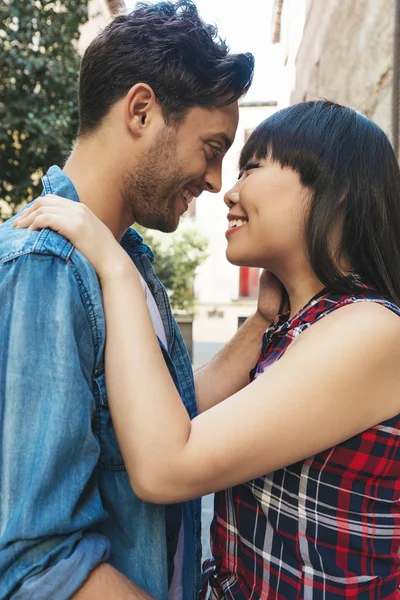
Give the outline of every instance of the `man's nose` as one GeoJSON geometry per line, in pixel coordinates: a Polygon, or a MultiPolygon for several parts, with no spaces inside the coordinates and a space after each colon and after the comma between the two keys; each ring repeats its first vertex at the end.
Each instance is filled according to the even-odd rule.
{"type": "Polygon", "coordinates": [[[205,179],[205,189],[212,193],[217,193],[221,191],[222,185],[222,166],[216,166],[212,167],[210,166],[207,171],[205,179]]]}

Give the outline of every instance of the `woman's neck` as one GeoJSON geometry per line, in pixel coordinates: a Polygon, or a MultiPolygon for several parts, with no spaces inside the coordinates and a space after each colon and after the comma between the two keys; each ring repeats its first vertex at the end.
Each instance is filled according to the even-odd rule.
{"type": "Polygon", "coordinates": [[[300,265],[296,265],[295,267],[280,273],[274,272],[285,288],[288,296],[290,309],[290,319],[317,294],[324,288],[324,284],[320,281],[312,270],[308,265],[304,268],[300,268],[300,265]]]}

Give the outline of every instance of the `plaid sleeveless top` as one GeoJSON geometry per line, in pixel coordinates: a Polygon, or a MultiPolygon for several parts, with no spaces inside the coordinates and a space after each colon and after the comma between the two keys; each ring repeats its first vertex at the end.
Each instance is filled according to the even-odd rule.
{"type": "MultiPolygon", "coordinates": [[[[332,448],[298,463],[215,495],[215,513],[211,529],[213,558],[204,563],[204,584],[201,598],[247,600],[331,600],[349,598],[360,600],[374,600],[385,598],[400,599],[400,414],[332,448]]],[[[331,312],[350,303],[369,301],[380,303],[400,316],[400,309],[372,291],[366,289],[351,296],[322,292],[315,297],[290,321],[287,316],[278,317],[264,335],[262,351],[257,365],[250,375],[251,380],[261,375],[268,367],[281,358],[293,339],[312,324],[331,312]]]]}

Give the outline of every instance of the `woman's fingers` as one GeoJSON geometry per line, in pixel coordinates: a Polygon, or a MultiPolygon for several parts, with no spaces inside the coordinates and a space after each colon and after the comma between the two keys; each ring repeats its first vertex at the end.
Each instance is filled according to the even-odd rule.
{"type": "Polygon", "coordinates": [[[16,218],[15,221],[17,223],[24,219],[32,213],[40,208],[47,207],[62,207],[77,212],[83,212],[88,209],[86,206],[80,203],[53,195],[50,194],[39,198],[30,206],[22,211],[21,215],[16,218]]]}
{"type": "Polygon", "coordinates": [[[52,195],[48,195],[38,199],[15,220],[13,224],[14,228],[28,228],[32,230],[36,230],[50,228],[67,237],[74,243],[84,232],[89,226],[94,216],[89,209],[83,204],[52,195]]]}
{"type": "Polygon", "coordinates": [[[90,216],[87,211],[77,210],[72,206],[59,203],[55,206],[41,203],[41,205],[32,210],[27,214],[22,216],[14,222],[14,228],[27,228],[31,230],[37,230],[49,228],[68,238],[75,246],[75,242],[85,235],[85,231],[90,229],[90,216]]]}
{"type": "Polygon", "coordinates": [[[73,237],[74,223],[65,214],[59,213],[48,212],[39,214],[33,217],[32,223],[29,225],[28,229],[32,230],[51,229],[64,237],[69,237],[72,241],[71,237],[73,237]]]}
{"type": "Polygon", "coordinates": [[[61,206],[48,206],[42,205],[32,210],[28,213],[23,215],[14,221],[14,228],[25,228],[29,227],[38,216],[41,215],[53,213],[54,214],[62,214],[66,216],[72,216],[71,211],[61,206]]]}
{"type": "Polygon", "coordinates": [[[89,260],[100,276],[115,269],[115,256],[119,260],[126,261],[126,254],[105,224],[95,216],[93,212],[83,204],[53,196],[46,196],[39,199],[16,219],[13,224],[15,228],[28,228],[32,230],[51,229],[69,240],[89,260]]]}

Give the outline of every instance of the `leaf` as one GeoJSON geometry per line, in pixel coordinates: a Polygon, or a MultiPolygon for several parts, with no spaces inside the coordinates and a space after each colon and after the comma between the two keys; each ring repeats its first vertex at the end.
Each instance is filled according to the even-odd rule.
{"type": "Polygon", "coordinates": [[[154,266],[157,275],[166,288],[169,295],[171,306],[174,312],[182,312],[189,313],[193,312],[195,303],[194,280],[197,269],[207,257],[207,251],[208,241],[198,233],[194,226],[186,227],[182,224],[180,229],[173,233],[165,236],[162,243],[155,233],[135,225],[136,229],[152,249],[155,255],[154,266]]]}
{"type": "Polygon", "coordinates": [[[62,0],[62,10],[58,9],[60,2],[49,0],[3,0],[0,4],[1,33],[0,38],[0,116],[2,125],[0,133],[0,219],[5,220],[11,216],[24,204],[41,191],[41,184],[37,172],[43,173],[53,164],[62,164],[70,152],[78,127],[77,84],[80,60],[73,41],[77,39],[80,27],[88,18],[88,0],[62,0]],[[39,48],[45,48],[44,54],[39,48]]]}

